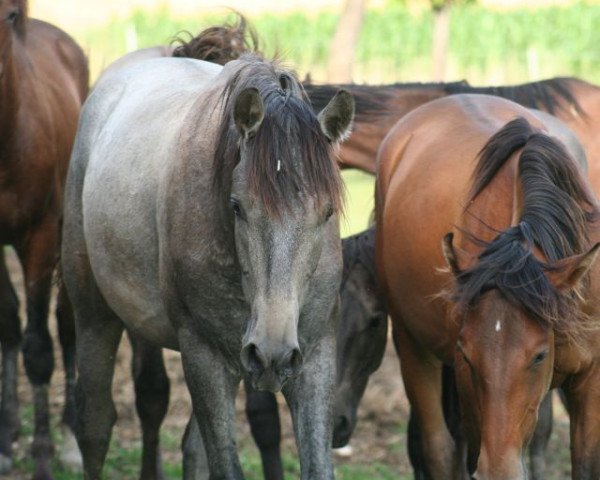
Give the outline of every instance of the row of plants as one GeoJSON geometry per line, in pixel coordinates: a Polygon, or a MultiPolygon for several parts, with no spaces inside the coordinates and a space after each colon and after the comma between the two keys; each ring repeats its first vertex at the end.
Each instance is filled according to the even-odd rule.
{"type": "MultiPolygon", "coordinates": [[[[561,75],[577,75],[592,81],[600,75],[600,5],[582,2],[565,7],[524,8],[505,11],[491,10],[475,3],[453,6],[451,18],[448,77],[485,81],[521,81],[534,77],[561,75]]],[[[428,80],[431,71],[432,13],[429,9],[409,10],[400,1],[390,1],[385,7],[367,11],[357,50],[357,80],[369,82],[403,80],[428,80]]],[[[91,54],[94,73],[114,59],[132,49],[171,42],[178,31],[196,33],[209,25],[223,22],[228,15],[201,15],[178,19],[165,8],[153,11],[136,11],[127,19],[114,21],[103,27],[75,33],[91,54]]],[[[265,14],[251,18],[267,54],[277,53],[302,72],[311,72],[319,80],[329,53],[329,44],[335,30],[338,16],[333,12],[312,13],[293,13],[279,15],[265,14]]]]}

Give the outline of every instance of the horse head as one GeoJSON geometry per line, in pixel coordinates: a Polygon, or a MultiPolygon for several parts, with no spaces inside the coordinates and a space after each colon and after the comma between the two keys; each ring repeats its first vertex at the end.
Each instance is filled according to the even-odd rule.
{"type": "MultiPolygon", "coordinates": [[[[243,340],[241,360],[256,389],[278,391],[287,379],[299,372],[303,359],[298,331],[307,297],[317,297],[317,302],[329,302],[326,291],[335,296],[337,275],[323,292],[310,291],[312,277],[320,262],[326,240],[337,234],[336,214],[341,208],[341,181],[337,167],[330,155],[331,144],[340,140],[349,129],[353,116],[353,98],[341,90],[317,117],[305,99],[299,83],[288,74],[282,73],[273,82],[273,76],[248,75],[253,81],[249,83],[239,78],[231,95],[232,104],[231,112],[236,138],[227,140],[236,147],[225,161],[232,168],[228,180],[230,218],[232,218],[236,252],[242,276],[242,289],[250,308],[250,316],[243,340]]],[[[225,128],[225,137],[232,134],[231,129],[225,128]]],[[[339,257],[333,265],[341,266],[339,257]]]]}
{"type": "Polygon", "coordinates": [[[340,293],[342,313],[337,335],[337,383],[334,419],[333,447],[337,448],[347,444],[356,426],[358,406],[366,388],[370,375],[381,365],[387,338],[387,311],[383,294],[380,288],[375,270],[374,247],[375,237],[373,228],[342,240],[344,268],[340,293]]]}

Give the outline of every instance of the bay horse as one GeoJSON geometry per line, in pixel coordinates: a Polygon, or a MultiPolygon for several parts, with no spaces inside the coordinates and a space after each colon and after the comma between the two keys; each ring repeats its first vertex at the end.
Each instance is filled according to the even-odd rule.
{"type": "MultiPolygon", "coordinates": [[[[80,107],[87,93],[88,83],[87,61],[81,49],[66,33],[47,23],[27,17],[27,0],[6,0],[0,3],[0,131],[0,343],[2,350],[2,396],[0,406],[0,473],[7,473],[12,467],[12,444],[20,428],[17,391],[17,357],[22,346],[26,374],[33,387],[35,430],[31,449],[35,465],[34,479],[50,479],[53,447],[50,432],[48,389],[54,366],[53,348],[48,328],[48,317],[53,273],[58,260],[63,189],[71,147],[75,136],[80,107]],[[3,249],[5,245],[13,246],[23,269],[26,298],[27,326],[22,334],[19,317],[19,303],[7,270],[3,249]]],[[[59,337],[62,345],[66,379],[65,404],[62,420],[67,426],[65,436],[74,426],[74,399],[75,353],[74,326],[66,293],[61,289],[58,298],[57,313],[59,337]]]]}
{"type": "MultiPolygon", "coordinates": [[[[587,165],[586,169],[596,193],[600,195],[600,135],[600,87],[581,80],[569,77],[559,77],[519,85],[501,86],[472,86],[465,81],[446,83],[396,83],[385,85],[360,85],[354,84],[332,85],[321,85],[304,82],[304,86],[315,108],[322,107],[324,100],[339,88],[344,88],[354,95],[356,103],[356,113],[353,131],[347,139],[340,145],[338,159],[341,168],[357,168],[368,173],[375,173],[377,149],[387,133],[397,121],[414,109],[430,101],[452,95],[468,93],[499,96],[533,109],[549,113],[564,122],[577,136],[586,154],[578,156],[578,161],[587,165]]],[[[546,446],[552,429],[552,403],[550,393],[540,409],[540,417],[530,450],[532,479],[544,479],[546,446]]],[[[421,474],[418,448],[414,446],[418,433],[411,421],[409,427],[409,445],[414,445],[409,456],[418,479],[421,474]]],[[[445,410],[451,414],[450,406],[445,410]]]]}
{"type": "Polygon", "coordinates": [[[390,130],[379,151],[376,190],[376,257],[379,277],[386,296],[407,394],[421,430],[423,455],[430,479],[467,478],[463,461],[446,426],[441,403],[441,371],[443,363],[454,368],[468,450],[468,471],[477,479],[526,479],[522,453],[534,430],[538,407],[549,388],[562,387],[566,394],[571,418],[572,477],[581,480],[596,478],[600,475],[600,417],[597,413],[600,379],[598,285],[600,272],[594,262],[599,247],[597,199],[571,154],[553,136],[564,136],[557,123],[547,124],[545,119],[510,101],[483,95],[457,95],[430,102],[407,115],[390,130]]]}
{"type": "Polygon", "coordinates": [[[222,66],[190,59],[160,58],[132,64],[99,81],[84,106],[67,178],[62,251],[63,278],[73,304],[78,336],[77,437],[83,457],[86,480],[100,478],[115,416],[111,387],[115,353],[124,327],[158,347],[180,350],[197,422],[205,442],[211,478],[243,479],[234,441],[234,398],[240,378],[247,374],[257,389],[283,392],[292,411],[303,479],[333,479],[330,451],[332,425],[331,414],[335,376],[335,328],[339,314],[338,291],[342,267],[337,213],[343,204],[339,170],[330,155],[331,146],[345,136],[353,118],[353,97],[341,90],[318,116],[312,112],[300,84],[290,72],[256,56],[248,55],[222,66]]]}

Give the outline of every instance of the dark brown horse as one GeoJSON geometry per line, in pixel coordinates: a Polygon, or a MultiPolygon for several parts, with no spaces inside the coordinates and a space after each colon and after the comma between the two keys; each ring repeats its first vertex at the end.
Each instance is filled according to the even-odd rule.
{"type": "MultiPolygon", "coordinates": [[[[16,370],[18,351],[22,345],[27,376],[32,384],[35,410],[35,431],[32,451],[35,461],[35,479],[51,479],[49,463],[53,449],[49,431],[48,386],[54,366],[51,340],[47,324],[52,276],[58,258],[63,187],[80,108],[87,92],[88,78],[87,61],[81,50],[70,37],[56,27],[27,17],[27,2],[23,0],[4,0],[0,7],[0,245],[13,245],[24,271],[27,303],[27,325],[23,336],[20,328],[17,297],[9,279],[3,253],[0,249],[0,341],[2,348],[3,381],[0,411],[0,472],[6,472],[12,465],[11,445],[19,429],[16,370]]],[[[74,384],[74,333],[72,319],[66,296],[60,293],[57,312],[66,373],[66,402],[63,420],[72,429],[74,418],[73,390],[74,384]]]]}
{"type": "Polygon", "coordinates": [[[434,101],[416,110],[397,123],[381,146],[378,166],[376,259],[394,327],[394,336],[408,396],[421,429],[423,454],[431,479],[465,478],[464,464],[447,429],[441,407],[441,365],[454,366],[468,445],[468,471],[478,479],[526,479],[522,453],[534,430],[538,407],[549,388],[561,386],[567,395],[571,418],[572,478],[590,480],[600,475],[600,416],[597,409],[600,398],[600,310],[597,303],[600,269],[593,266],[600,238],[597,227],[597,200],[574,160],[562,144],[548,135],[563,137],[560,127],[507,100],[481,95],[461,95],[434,101]]]}

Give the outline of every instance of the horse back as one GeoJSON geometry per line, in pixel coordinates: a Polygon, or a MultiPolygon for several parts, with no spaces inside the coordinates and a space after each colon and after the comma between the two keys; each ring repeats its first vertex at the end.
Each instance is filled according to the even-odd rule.
{"type": "Polygon", "coordinates": [[[569,89],[577,100],[580,110],[571,105],[565,105],[557,112],[556,116],[562,120],[577,136],[584,148],[587,155],[588,169],[588,173],[590,181],[596,193],[600,193],[600,87],[578,79],[569,79],[568,82],[569,89]]]}

